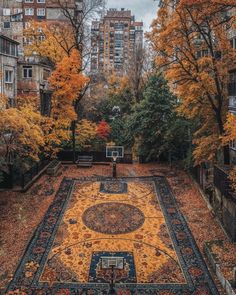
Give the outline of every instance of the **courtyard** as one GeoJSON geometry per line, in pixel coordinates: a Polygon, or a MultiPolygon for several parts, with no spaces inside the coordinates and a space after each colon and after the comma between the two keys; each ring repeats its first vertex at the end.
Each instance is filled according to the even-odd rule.
{"type": "MultiPolygon", "coordinates": [[[[91,169],[78,169],[73,166],[68,167],[64,166],[58,177],[49,177],[45,175],[34,185],[28,194],[29,198],[41,198],[43,212],[36,212],[32,219],[38,218],[38,224],[33,225],[24,244],[24,233],[28,229],[21,228],[23,239],[19,238],[19,244],[22,248],[20,252],[14,244],[10,246],[15,256],[5,260],[1,255],[3,271],[12,267],[12,274],[4,277],[4,272],[1,273],[1,283],[5,288],[4,294],[109,294],[113,278],[117,294],[219,294],[209,272],[199,249],[184,216],[179,209],[176,198],[165,176],[169,177],[170,182],[177,177],[176,171],[172,170],[165,166],[150,164],[148,165],[118,165],[118,179],[109,178],[111,171],[110,166],[98,166],[91,169]],[[109,268],[109,262],[116,259],[116,269],[109,268]],[[9,259],[12,264],[9,268],[9,259]]],[[[183,181],[179,187],[187,190],[192,189],[192,183],[183,181]]],[[[9,238],[5,236],[6,245],[9,238]]],[[[36,205],[40,210],[40,203],[36,205]]]]}

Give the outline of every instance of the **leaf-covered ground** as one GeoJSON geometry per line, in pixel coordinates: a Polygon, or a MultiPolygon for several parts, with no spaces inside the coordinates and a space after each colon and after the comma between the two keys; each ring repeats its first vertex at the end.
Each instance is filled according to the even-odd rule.
{"type": "MultiPolygon", "coordinates": [[[[0,286],[0,290],[6,286],[10,280],[25,249],[37,226],[42,219],[48,207],[51,203],[63,177],[75,177],[99,175],[107,176],[111,176],[111,167],[99,165],[89,169],[80,169],[74,166],[64,166],[57,177],[51,177],[44,175],[37,181],[29,191],[25,193],[15,192],[0,192],[0,286]]],[[[170,170],[168,166],[153,164],[136,164],[130,165],[118,165],[118,176],[136,176],[159,175],[165,175],[168,179],[176,196],[177,202],[187,221],[199,247],[202,252],[204,241],[219,239],[223,240],[225,249],[213,249],[217,252],[220,252],[220,262],[224,269],[227,269],[226,274],[231,275],[228,266],[236,265],[235,257],[236,245],[229,243],[218,223],[212,216],[209,211],[206,204],[198,190],[189,177],[182,171],[175,169],[170,170]]]]}

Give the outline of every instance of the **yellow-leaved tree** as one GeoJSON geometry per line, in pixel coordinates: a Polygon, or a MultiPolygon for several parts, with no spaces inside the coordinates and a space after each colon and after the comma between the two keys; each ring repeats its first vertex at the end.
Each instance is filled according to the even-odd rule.
{"type": "Polygon", "coordinates": [[[69,56],[72,51],[76,46],[75,38],[72,27],[66,22],[41,22],[31,21],[28,25],[24,32],[25,37],[28,41],[25,47],[25,55],[31,56],[36,54],[42,57],[45,57],[49,59],[54,63],[60,62],[64,56],[69,56]]]}
{"type": "Polygon", "coordinates": [[[44,135],[41,126],[42,119],[41,115],[30,106],[25,106],[18,109],[16,108],[11,108],[3,110],[0,110],[0,154],[2,159],[2,163],[1,168],[8,173],[8,165],[13,163],[15,158],[29,158],[37,161],[42,148],[43,148],[45,142],[44,139],[44,135]]]}
{"type": "Polygon", "coordinates": [[[194,136],[195,149],[194,156],[196,164],[209,160],[215,160],[217,152],[223,145],[223,152],[225,164],[229,162],[229,151],[228,146],[222,143],[222,137],[225,133],[224,124],[226,120],[228,100],[227,86],[228,82],[228,72],[236,56],[228,38],[228,30],[233,27],[235,18],[231,11],[232,6],[228,5],[219,1],[212,0],[208,1],[200,0],[196,1],[190,0],[183,0],[174,6],[172,0],[164,0],[157,17],[152,24],[152,32],[148,35],[157,54],[156,63],[162,69],[174,92],[179,97],[180,103],[178,110],[180,114],[188,118],[197,120],[198,124],[197,130],[194,136]]]}
{"type": "Polygon", "coordinates": [[[76,145],[79,150],[81,150],[87,146],[90,146],[91,142],[95,139],[97,134],[96,129],[96,123],[90,121],[86,119],[82,119],[77,125],[76,128],[76,145]]]}
{"type": "Polygon", "coordinates": [[[121,76],[123,77],[118,76],[114,71],[108,79],[108,83],[109,87],[108,88],[108,94],[111,96],[117,95],[119,94],[127,88],[128,88],[129,84],[128,83],[128,77],[126,76],[121,76]]]}
{"type": "Polygon", "coordinates": [[[81,91],[86,85],[90,80],[85,76],[83,74],[81,70],[81,62],[80,53],[74,49],[69,56],[64,56],[62,60],[56,64],[56,68],[49,79],[50,85],[53,90],[52,111],[52,117],[56,119],[60,118],[67,119],[69,122],[76,119],[76,115],[74,105],[73,105],[79,96],[81,91]]]}

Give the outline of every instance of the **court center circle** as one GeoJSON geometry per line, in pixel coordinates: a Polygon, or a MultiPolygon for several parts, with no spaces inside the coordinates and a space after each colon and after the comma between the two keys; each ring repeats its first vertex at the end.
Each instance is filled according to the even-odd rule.
{"type": "Polygon", "coordinates": [[[111,202],[107,203],[103,203],[95,205],[86,209],[82,216],[83,223],[90,229],[96,232],[100,232],[101,233],[114,235],[115,234],[123,234],[132,232],[136,230],[142,226],[145,220],[145,217],[141,210],[134,206],[133,205],[115,202],[111,202]]]}

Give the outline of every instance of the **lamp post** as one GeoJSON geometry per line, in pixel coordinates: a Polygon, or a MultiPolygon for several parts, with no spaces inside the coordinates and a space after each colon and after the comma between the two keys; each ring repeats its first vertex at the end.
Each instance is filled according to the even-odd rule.
{"type": "Polygon", "coordinates": [[[10,145],[11,147],[10,139],[11,141],[11,133],[6,133],[3,135],[6,145],[8,145],[6,152],[6,163],[8,168],[9,174],[10,188],[13,188],[13,150],[12,152],[10,145]]]}
{"type": "Polygon", "coordinates": [[[72,137],[72,142],[73,158],[73,162],[75,165],[76,161],[76,149],[75,151],[76,145],[75,135],[76,127],[76,123],[77,123],[74,119],[71,123],[72,137]]]}
{"type": "Polygon", "coordinates": [[[39,91],[40,89],[40,100],[41,110],[41,114],[44,115],[44,91],[45,85],[44,83],[40,83],[39,87],[40,87],[39,91]]]}

